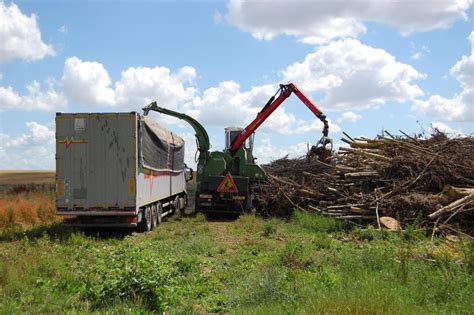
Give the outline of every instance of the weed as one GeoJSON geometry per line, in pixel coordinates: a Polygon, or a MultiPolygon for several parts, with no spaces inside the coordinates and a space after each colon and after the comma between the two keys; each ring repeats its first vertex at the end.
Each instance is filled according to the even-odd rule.
{"type": "Polygon", "coordinates": [[[463,258],[463,262],[462,264],[465,270],[470,274],[474,274],[474,244],[469,240],[465,240],[463,239],[460,241],[458,246],[462,254],[463,258]]]}
{"type": "Polygon", "coordinates": [[[325,217],[317,214],[308,213],[300,211],[294,211],[292,217],[293,221],[295,225],[304,229],[305,230],[315,232],[328,233],[339,232],[347,230],[349,227],[347,222],[338,221],[334,219],[329,217],[325,217]]]}
{"type": "Polygon", "coordinates": [[[331,248],[332,241],[330,237],[327,234],[321,233],[317,235],[317,237],[313,240],[313,244],[314,244],[316,249],[318,250],[329,249],[331,248]]]}
{"type": "Polygon", "coordinates": [[[195,221],[198,222],[205,222],[207,221],[206,216],[205,214],[201,213],[197,213],[195,217],[195,221]]]}
{"type": "Polygon", "coordinates": [[[300,241],[292,240],[287,242],[280,255],[281,260],[286,267],[293,268],[305,268],[309,267],[312,263],[312,259],[310,258],[306,249],[300,241]]]}
{"type": "Polygon", "coordinates": [[[263,226],[263,236],[267,237],[272,235],[276,234],[277,229],[273,221],[267,221],[263,226]]]}
{"type": "Polygon", "coordinates": [[[263,221],[259,218],[252,214],[244,214],[246,215],[242,215],[236,220],[235,225],[237,228],[241,228],[246,231],[249,232],[255,232],[259,230],[261,230],[263,221]]]}

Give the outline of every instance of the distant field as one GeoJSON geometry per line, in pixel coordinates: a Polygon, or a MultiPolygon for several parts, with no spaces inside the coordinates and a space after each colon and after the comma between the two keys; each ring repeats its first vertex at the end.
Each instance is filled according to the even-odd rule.
{"type": "Polygon", "coordinates": [[[54,180],[55,172],[53,171],[35,171],[27,170],[29,171],[13,170],[0,170],[0,185],[9,185],[32,184],[53,184],[54,180]]]}

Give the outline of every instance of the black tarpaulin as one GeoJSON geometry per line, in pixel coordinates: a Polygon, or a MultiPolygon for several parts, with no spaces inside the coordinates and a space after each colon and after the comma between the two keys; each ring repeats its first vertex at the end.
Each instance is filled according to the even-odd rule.
{"type": "Polygon", "coordinates": [[[141,147],[143,162],[143,166],[158,170],[184,170],[184,140],[175,134],[165,129],[149,118],[145,116],[142,116],[141,121],[141,147]]]}

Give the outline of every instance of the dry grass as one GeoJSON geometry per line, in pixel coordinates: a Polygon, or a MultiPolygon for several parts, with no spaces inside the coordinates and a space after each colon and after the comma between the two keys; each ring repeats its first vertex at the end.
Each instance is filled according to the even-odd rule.
{"type": "Polygon", "coordinates": [[[34,171],[0,170],[0,228],[14,225],[26,228],[53,222],[59,220],[55,214],[54,195],[54,191],[51,190],[54,184],[54,172],[48,171],[34,171]]]}
{"type": "Polygon", "coordinates": [[[28,193],[14,194],[8,194],[0,195],[0,227],[11,225],[19,225],[25,228],[37,225],[56,221],[59,218],[55,215],[54,196],[53,192],[26,192],[28,193]]]}

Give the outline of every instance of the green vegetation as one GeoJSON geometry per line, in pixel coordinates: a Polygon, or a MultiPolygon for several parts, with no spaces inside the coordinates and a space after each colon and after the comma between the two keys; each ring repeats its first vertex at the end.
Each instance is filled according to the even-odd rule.
{"type": "Polygon", "coordinates": [[[142,234],[84,232],[68,230],[56,225],[23,232],[16,230],[4,231],[0,243],[0,313],[57,313],[68,312],[147,313],[165,311],[172,314],[221,312],[228,313],[341,313],[345,314],[426,313],[472,313],[474,309],[473,245],[464,240],[450,241],[442,239],[429,240],[423,232],[414,228],[398,233],[368,229],[354,229],[330,219],[299,212],[289,221],[276,219],[264,220],[247,214],[232,222],[208,221],[201,215],[191,218],[178,215],[169,219],[153,232],[142,234]]]}

